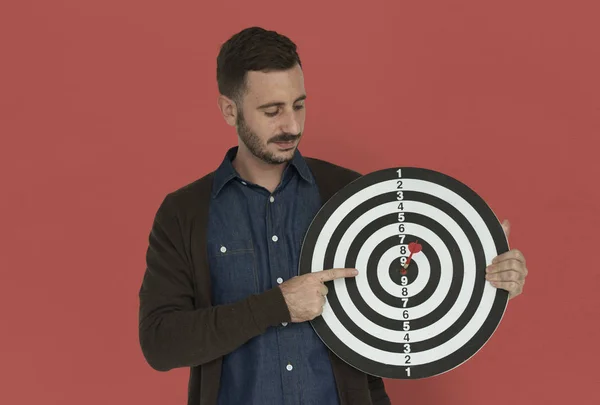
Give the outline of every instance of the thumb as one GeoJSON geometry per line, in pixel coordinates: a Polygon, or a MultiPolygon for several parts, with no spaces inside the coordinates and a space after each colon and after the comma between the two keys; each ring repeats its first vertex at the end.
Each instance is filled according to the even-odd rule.
{"type": "Polygon", "coordinates": [[[504,231],[507,238],[509,237],[510,232],[510,228],[511,226],[509,221],[505,219],[502,223],[502,227],[504,231]]]}

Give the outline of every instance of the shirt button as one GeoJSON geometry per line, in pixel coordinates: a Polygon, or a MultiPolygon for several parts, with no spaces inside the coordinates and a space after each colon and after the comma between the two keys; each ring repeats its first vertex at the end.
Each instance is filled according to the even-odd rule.
{"type": "Polygon", "coordinates": [[[274,201],[274,197],[272,196],[270,196],[270,199],[269,199],[272,204],[274,201]]]}
{"type": "Polygon", "coordinates": [[[283,283],[283,279],[280,277],[278,278],[277,279],[277,283],[279,284],[283,283]]]}
{"type": "Polygon", "coordinates": [[[288,371],[292,371],[293,367],[291,364],[288,364],[286,367],[286,368],[288,371]]]}
{"type": "Polygon", "coordinates": [[[286,322],[282,322],[281,325],[285,327],[286,326],[289,324],[286,322]]]}
{"type": "Polygon", "coordinates": [[[220,251],[223,253],[225,253],[227,250],[225,246],[221,246],[220,251]]]}
{"type": "Polygon", "coordinates": [[[248,184],[244,181],[241,181],[242,184],[246,186],[248,184]]]}
{"type": "Polygon", "coordinates": [[[278,241],[278,237],[277,235],[273,235],[272,238],[273,241],[276,242],[278,241]]]}

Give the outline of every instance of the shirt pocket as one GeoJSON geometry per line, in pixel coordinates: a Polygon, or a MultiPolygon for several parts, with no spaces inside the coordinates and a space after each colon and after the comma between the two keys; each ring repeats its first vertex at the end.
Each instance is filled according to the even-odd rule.
{"type": "Polygon", "coordinates": [[[210,241],[207,243],[208,247],[208,254],[211,278],[211,282],[213,305],[219,305],[233,303],[241,300],[249,296],[258,292],[258,280],[255,265],[255,250],[251,239],[240,239],[236,240],[210,241]]]}

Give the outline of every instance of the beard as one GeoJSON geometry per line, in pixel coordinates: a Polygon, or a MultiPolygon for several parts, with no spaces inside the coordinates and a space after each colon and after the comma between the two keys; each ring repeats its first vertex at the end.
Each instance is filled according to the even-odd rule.
{"type": "MultiPolygon", "coordinates": [[[[269,164],[282,164],[292,160],[293,156],[278,156],[274,153],[269,151],[258,136],[249,128],[240,110],[236,121],[238,135],[243,143],[252,154],[259,159],[269,164]]],[[[302,134],[294,134],[284,133],[270,139],[267,143],[278,142],[294,141],[300,138],[302,134]]]]}

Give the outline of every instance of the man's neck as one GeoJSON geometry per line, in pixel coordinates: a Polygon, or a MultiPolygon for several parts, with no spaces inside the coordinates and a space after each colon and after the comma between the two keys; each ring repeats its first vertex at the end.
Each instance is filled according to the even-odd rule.
{"type": "Polygon", "coordinates": [[[238,151],[232,163],[233,166],[240,176],[246,180],[263,187],[270,191],[272,193],[281,182],[282,175],[287,163],[279,164],[269,164],[259,159],[245,149],[239,148],[238,151]]]}

